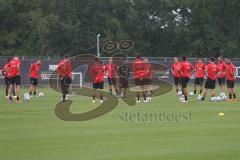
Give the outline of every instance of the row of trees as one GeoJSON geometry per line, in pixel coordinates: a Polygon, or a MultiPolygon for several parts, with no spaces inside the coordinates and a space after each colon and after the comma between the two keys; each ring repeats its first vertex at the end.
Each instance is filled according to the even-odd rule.
{"type": "MultiPolygon", "coordinates": [[[[118,41],[125,39],[131,39],[135,45],[133,50],[143,55],[160,56],[171,56],[185,54],[196,57],[197,56],[207,57],[211,55],[220,55],[235,57],[240,57],[240,0],[201,0],[197,1],[189,0],[91,0],[0,0],[0,54],[5,55],[19,54],[26,55],[61,56],[66,53],[73,55],[87,53],[96,53],[96,34],[101,33],[101,47],[107,40],[118,41]]],[[[107,52],[102,54],[107,56],[107,52]]],[[[135,52],[129,52],[130,55],[135,52]]]]}

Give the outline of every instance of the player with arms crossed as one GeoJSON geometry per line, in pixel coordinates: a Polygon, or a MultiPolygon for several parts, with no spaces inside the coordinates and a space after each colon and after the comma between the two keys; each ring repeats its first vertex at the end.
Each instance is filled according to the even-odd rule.
{"type": "Polygon", "coordinates": [[[105,72],[108,78],[109,88],[110,95],[113,95],[112,90],[113,86],[114,87],[117,97],[118,95],[118,89],[116,84],[117,80],[117,74],[118,66],[115,64],[113,64],[113,60],[111,56],[109,59],[109,63],[106,65],[105,66],[105,72]]]}
{"type": "Polygon", "coordinates": [[[32,64],[31,64],[29,72],[30,76],[30,97],[32,97],[32,92],[35,97],[37,96],[36,92],[36,88],[38,84],[39,73],[42,62],[42,60],[38,60],[38,61],[32,64]]]}
{"type": "Polygon", "coordinates": [[[90,78],[93,84],[93,95],[92,93],[93,101],[91,101],[95,103],[96,92],[98,88],[100,91],[100,103],[103,103],[103,97],[104,81],[104,67],[100,61],[101,60],[97,57],[95,57],[94,60],[94,64],[90,69],[90,78]]]}
{"type": "Polygon", "coordinates": [[[218,66],[217,64],[218,68],[218,82],[220,86],[221,90],[221,95],[224,94],[225,94],[224,91],[225,87],[226,77],[227,66],[225,62],[223,60],[221,56],[219,57],[218,58],[218,66]]]}
{"type": "Polygon", "coordinates": [[[181,83],[183,91],[184,98],[185,99],[180,102],[184,102],[182,103],[187,102],[188,102],[188,96],[187,85],[191,77],[191,72],[193,69],[193,65],[188,61],[186,56],[184,56],[183,55],[181,64],[179,70],[179,71],[181,75],[181,83]]]}
{"type": "Polygon", "coordinates": [[[126,91],[129,86],[130,73],[130,69],[127,65],[127,57],[125,60],[124,58],[122,62],[123,64],[119,67],[118,71],[119,81],[119,94],[120,98],[126,98],[126,91]]]}
{"type": "Polygon", "coordinates": [[[181,84],[181,75],[179,71],[180,67],[180,62],[179,62],[177,57],[174,57],[173,61],[174,61],[171,67],[171,71],[174,79],[175,88],[176,90],[176,94],[178,94],[180,90],[179,91],[181,84]]]}
{"type": "Polygon", "coordinates": [[[201,86],[200,87],[200,93],[198,94],[201,94],[203,89],[203,85],[205,73],[205,65],[201,58],[199,58],[195,66],[194,71],[195,69],[195,73],[194,88],[194,95],[196,95],[197,91],[197,85],[201,86]]]}
{"type": "Polygon", "coordinates": [[[65,102],[66,101],[66,97],[69,92],[71,83],[72,83],[72,69],[70,59],[68,56],[65,56],[63,60],[58,63],[57,72],[57,73],[59,77],[61,86],[62,94],[62,102],[65,102]]]}
{"type": "Polygon", "coordinates": [[[151,81],[153,72],[152,65],[151,63],[150,65],[148,58],[144,58],[145,68],[145,73],[144,77],[145,85],[144,90],[145,88],[145,95],[147,96],[146,101],[149,102],[151,101],[151,97],[153,94],[153,92],[151,88],[151,81]]]}
{"type": "Polygon", "coordinates": [[[136,93],[137,97],[137,101],[135,102],[140,103],[140,97],[141,91],[144,99],[144,102],[148,102],[146,100],[146,95],[144,89],[144,83],[145,85],[144,79],[145,69],[145,65],[143,61],[142,61],[140,56],[138,55],[137,54],[136,59],[132,64],[132,69],[134,76],[135,84],[137,89],[136,93]]]}
{"type": "Polygon", "coordinates": [[[229,95],[229,101],[237,101],[236,94],[234,87],[235,75],[234,76],[235,72],[235,66],[233,64],[230,59],[226,59],[227,67],[227,84],[229,95]]]}
{"type": "Polygon", "coordinates": [[[218,66],[214,63],[214,59],[212,56],[209,61],[209,64],[207,65],[205,70],[207,74],[207,80],[205,84],[205,88],[202,93],[203,94],[199,95],[198,99],[202,101],[204,101],[207,94],[207,90],[210,89],[212,90],[212,97],[215,97],[216,93],[215,94],[216,81],[218,69],[218,66]]]}

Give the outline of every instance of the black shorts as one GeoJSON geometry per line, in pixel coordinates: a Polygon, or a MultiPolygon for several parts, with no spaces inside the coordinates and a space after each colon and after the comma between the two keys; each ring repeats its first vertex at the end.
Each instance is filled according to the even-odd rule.
{"type": "Polygon", "coordinates": [[[226,79],[225,77],[221,77],[223,78],[218,78],[218,81],[219,85],[225,85],[226,79]]]}
{"type": "Polygon", "coordinates": [[[30,84],[36,86],[38,85],[38,79],[36,78],[31,78],[30,76],[30,84]]]}
{"type": "Polygon", "coordinates": [[[183,77],[182,76],[181,81],[182,88],[187,88],[187,85],[190,79],[187,77],[183,77]]]}
{"type": "Polygon", "coordinates": [[[64,77],[61,81],[60,79],[62,93],[64,94],[68,94],[70,85],[71,85],[72,81],[73,80],[69,77],[64,77]]]}
{"type": "Polygon", "coordinates": [[[108,84],[111,85],[116,85],[116,78],[112,78],[108,77],[108,84]]]}
{"type": "Polygon", "coordinates": [[[103,89],[104,87],[104,82],[99,82],[101,83],[93,83],[93,88],[96,89],[103,89]]]}
{"type": "Polygon", "coordinates": [[[234,81],[228,80],[227,81],[227,87],[230,88],[234,88],[234,81]]]}
{"type": "Polygon", "coordinates": [[[204,81],[204,78],[195,78],[194,83],[195,85],[199,85],[202,86],[204,81]]]}
{"type": "Polygon", "coordinates": [[[205,84],[205,88],[208,89],[215,89],[216,87],[216,80],[213,80],[209,78],[207,78],[207,80],[205,84]]]}
{"type": "Polygon", "coordinates": [[[13,77],[13,79],[12,83],[16,85],[21,85],[21,79],[20,75],[13,77]]]}
{"type": "Polygon", "coordinates": [[[12,78],[7,77],[3,78],[5,79],[5,85],[7,85],[7,86],[11,84],[12,84],[12,78]]]}
{"type": "Polygon", "coordinates": [[[138,86],[142,86],[146,83],[145,82],[143,78],[141,79],[139,78],[135,78],[135,85],[138,86]]]}
{"type": "Polygon", "coordinates": [[[144,79],[145,85],[150,85],[151,83],[151,79],[146,78],[144,79]]]}
{"type": "Polygon", "coordinates": [[[128,88],[129,86],[129,80],[126,78],[121,78],[120,76],[119,83],[120,88],[128,88]]]}
{"type": "Polygon", "coordinates": [[[181,77],[174,77],[174,83],[176,86],[181,84],[181,77]]]}

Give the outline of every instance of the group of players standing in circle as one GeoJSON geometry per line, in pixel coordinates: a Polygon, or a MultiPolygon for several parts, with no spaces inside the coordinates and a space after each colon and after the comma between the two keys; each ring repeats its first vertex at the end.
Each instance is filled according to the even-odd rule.
{"type": "Polygon", "coordinates": [[[180,62],[176,56],[173,61],[173,63],[171,69],[174,79],[177,94],[183,96],[179,98],[181,102],[188,102],[188,96],[187,85],[192,76],[192,72],[196,80],[194,80],[193,96],[197,94],[197,86],[200,86],[200,89],[199,94],[197,99],[201,101],[204,101],[208,90],[211,90],[212,98],[217,96],[216,95],[216,91],[215,90],[216,86],[216,82],[217,78],[221,89],[221,97],[225,97],[225,85],[227,82],[228,93],[229,91],[229,97],[228,101],[237,101],[236,94],[234,87],[235,77],[235,69],[234,65],[231,60],[227,58],[226,57],[224,61],[222,57],[218,57],[218,63],[216,64],[214,59],[212,56],[209,60],[209,64],[205,64],[203,60],[200,57],[197,61],[195,66],[194,66],[188,61],[186,56],[183,56],[180,62]],[[204,84],[204,79],[206,79],[206,81],[204,84]]]}
{"type": "MultiPolygon", "coordinates": [[[[118,65],[113,63],[113,59],[109,57],[109,62],[105,66],[100,63],[98,58],[95,58],[95,63],[90,69],[91,81],[92,79],[93,84],[93,88],[94,90],[99,89],[103,89],[104,78],[104,74],[107,76],[108,80],[109,87],[109,91],[111,95],[113,94],[112,90],[114,87],[116,94],[117,98],[126,98],[126,91],[129,87],[130,79],[130,72],[133,72],[133,77],[135,82],[136,90],[136,102],[139,103],[141,95],[143,98],[143,102],[150,102],[151,100],[152,92],[150,89],[150,85],[152,77],[152,65],[149,63],[147,58],[142,59],[140,56],[136,56],[136,60],[131,64],[131,67],[129,67],[127,58],[122,58],[124,59],[120,61],[123,63],[118,66],[118,65]]],[[[93,94],[93,102],[95,102],[95,94],[93,94]]],[[[102,100],[101,96],[100,95],[100,100],[102,100]]]]}
{"type": "MultiPolygon", "coordinates": [[[[127,58],[122,58],[117,62],[122,64],[117,64],[114,62],[112,57],[110,57],[107,64],[103,64],[99,57],[93,58],[94,63],[90,66],[88,71],[89,75],[89,79],[92,84],[93,91],[92,94],[92,101],[95,102],[97,90],[101,91],[99,97],[101,104],[104,99],[103,95],[104,83],[104,77],[106,76],[108,80],[109,89],[109,93],[113,96],[113,90],[115,91],[115,95],[119,98],[126,98],[127,90],[130,85],[130,72],[133,72],[133,77],[135,82],[136,88],[136,101],[138,104],[141,100],[140,99],[141,95],[143,98],[143,102],[151,102],[152,91],[150,91],[150,84],[152,77],[152,65],[149,63],[147,58],[142,59],[140,56],[136,56],[136,60],[132,63],[130,68],[127,58]]],[[[57,72],[60,78],[62,91],[63,95],[62,102],[66,101],[66,95],[68,94],[71,82],[72,73],[71,64],[69,59],[70,58],[66,56],[63,61],[58,64],[57,72]]]]}

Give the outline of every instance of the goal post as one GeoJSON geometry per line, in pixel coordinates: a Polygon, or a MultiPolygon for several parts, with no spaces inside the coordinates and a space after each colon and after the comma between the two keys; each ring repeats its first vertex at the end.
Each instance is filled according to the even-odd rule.
{"type": "MultiPolygon", "coordinates": [[[[73,72],[72,75],[72,80],[71,89],[80,88],[82,88],[83,81],[83,77],[82,72],[73,72]]],[[[59,80],[59,75],[57,74],[53,74],[49,72],[43,72],[45,73],[41,73],[41,80],[44,81],[49,81],[50,78],[56,80],[57,80],[56,83],[57,89],[61,89],[61,87],[58,80],[59,80]]]]}

